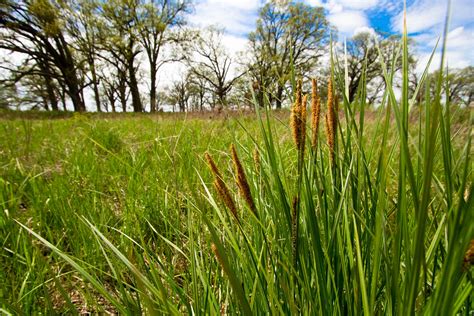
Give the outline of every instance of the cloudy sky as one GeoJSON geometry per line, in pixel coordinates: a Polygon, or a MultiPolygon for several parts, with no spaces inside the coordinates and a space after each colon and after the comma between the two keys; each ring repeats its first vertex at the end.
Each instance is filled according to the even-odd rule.
{"type": "MultiPolygon", "coordinates": [[[[339,39],[350,37],[360,31],[373,29],[388,34],[400,34],[402,30],[403,1],[387,0],[301,0],[308,4],[325,8],[329,21],[339,29],[339,39]]],[[[259,8],[266,0],[198,0],[193,14],[190,18],[191,25],[200,26],[219,24],[226,29],[227,34],[224,40],[227,47],[234,52],[245,48],[247,34],[254,29],[259,8]]],[[[425,64],[438,38],[443,32],[448,0],[407,0],[407,16],[408,32],[417,44],[415,53],[419,60],[418,68],[420,71],[425,64]]],[[[473,0],[453,0],[452,3],[448,45],[448,63],[450,67],[465,67],[474,64],[474,21],[473,0]]],[[[432,69],[437,67],[440,54],[438,52],[436,62],[432,64],[432,69]]]]}

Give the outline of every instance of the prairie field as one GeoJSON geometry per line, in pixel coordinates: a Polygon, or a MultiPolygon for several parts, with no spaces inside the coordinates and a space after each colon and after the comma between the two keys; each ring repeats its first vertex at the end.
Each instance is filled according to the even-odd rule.
{"type": "Polygon", "coordinates": [[[0,0],[0,315],[397,315],[474,316],[474,183],[472,142],[474,135],[474,61],[472,54],[472,5],[468,0],[448,1],[341,1],[279,0],[247,1],[199,0],[0,0]]]}
{"type": "Polygon", "coordinates": [[[322,123],[314,148],[310,126],[307,131],[306,148],[303,154],[294,143],[289,111],[255,113],[130,115],[75,114],[52,119],[46,114],[7,112],[0,121],[0,232],[1,238],[0,301],[1,311],[8,314],[66,313],[181,314],[249,313],[260,314],[359,314],[370,310],[376,314],[405,309],[405,293],[414,279],[413,310],[420,311],[437,307],[453,313],[472,311],[472,268],[464,261],[472,228],[472,166],[469,161],[472,120],[469,109],[452,109],[450,116],[449,149],[444,148],[443,133],[436,135],[434,155],[428,158],[423,149],[427,142],[426,115],[414,108],[409,118],[408,146],[416,193],[411,192],[410,179],[401,188],[400,161],[404,159],[394,116],[381,109],[351,115],[340,109],[333,163],[322,123]],[[432,161],[432,179],[428,204],[416,214],[414,195],[422,195],[426,161],[432,161]],[[242,190],[242,173],[248,186],[252,206],[242,190]],[[220,175],[212,174],[205,157],[214,161],[220,175]],[[229,147],[235,144],[240,166],[239,170],[229,147]],[[422,258],[416,276],[412,270],[417,258],[422,258]],[[440,293],[440,286],[446,286],[452,293],[440,293]],[[422,224],[425,231],[420,238],[417,234],[422,224]],[[415,246],[419,237],[421,241],[420,249],[415,246]]]}

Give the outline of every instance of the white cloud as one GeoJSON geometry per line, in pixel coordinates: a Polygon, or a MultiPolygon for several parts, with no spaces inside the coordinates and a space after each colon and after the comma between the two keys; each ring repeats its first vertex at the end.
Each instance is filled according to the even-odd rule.
{"type": "Polygon", "coordinates": [[[366,16],[362,11],[357,11],[353,10],[351,11],[343,11],[329,15],[329,21],[334,25],[335,25],[340,32],[346,35],[352,35],[356,29],[369,26],[369,22],[366,16]]]}
{"type": "Polygon", "coordinates": [[[364,10],[368,9],[372,9],[376,7],[379,1],[377,0],[340,0],[338,1],[344,8],[355,9],[364,10]]]}
{"type": "Polygon", "coordinates": [[[206,1],[209,5],[226,6],[229,8],[234,8],[246,10],[255,10],[259,7],[259,2],[254,0],[241,0],[237,1],[233,0],[208,0],[206,1]]]}
{"type": "MultiPolygon", "coordinates": [[[[448,6],[446,0],[418,0],[408,7],[407,8],[407,28],[409,33],[427,31],[435,31],[440,32],[444,25],[448,6]]],[[[457,26],[471,22],[474,15],[472,3],[472,0],[458,0],[452,2],[451,11],[451,26],[457,26]]],[[[403,31],[403,10],[392,18],[392,29],[399,32],[403,31]]]]}
{"type": "Polygon", "coordinates": [[[226,0],[207,0],[196,5],[196,12],[189,17],[191,24],[197,27],[203,27],[211,25],[218,25],[225,27],[226,31],[232,34],[236,34],[243,35],[253,30],[255,23],[256,17],[255,15],[259,5],[259,1],[245,0],[238,1],[226,0]]]}
{"type": "MultiPolygon", "coordinates": [[[[463,68],[474,64],[474,55],[472,52],[472,43],[474,40],[474,29],[467,29],[461,26],[454,29],[448,33],[446,52],[446,62],[449,68],[463,68]]],[[[435,34],[428,33],[424,33],[414,38],[417,43],[422,43],[418,55],[419,56],[418,71],[422,71],[425,67],[431,53],[435,46],[439,36],[435,34]]],[[[437,50],[433,58],[433,62],[430,66],[431,71],[439,68],[441,55],[441,47],[442,43],[440,39],[437,50]]]]}
{"type": "Polygon", "coordinates": [[[222,42],[224,46],[231,55],[235,57],[237,53],[242,51],[245,49],[248,42],[246,38],[232,35],[230,34],[225,34],[222,39],[222,42]]]}

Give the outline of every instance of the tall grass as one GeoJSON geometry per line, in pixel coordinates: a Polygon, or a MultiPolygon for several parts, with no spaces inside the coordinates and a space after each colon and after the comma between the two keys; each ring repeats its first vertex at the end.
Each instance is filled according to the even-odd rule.
{"type": "MultiPolygon", "coordinates": [[[[75,192],[49,192],[52,202],[34,202],[44,183],[29,180],[39,175],[26,173],[17,162],[23,182],[3,181],[0,202],[4,209],[13,208],[18,194],[27,191],[30,203],[38,208],[40,226],[21,216],[13,218],[7,211],[2,215],[0,227],[4,239],[2,261],[12,266],[2,269],[5,279],[17,280],[8,287],[15,295],[1,294],[1,311],[16,314],[37,311],[32,298],[42,292],[44,312],[59,308],[50,296],[52,292],[60,296],[62,312],[77,313],[77,302],[73,301],[70,289],[81,288],[81,296],[99,312],[111,310],[125,314],[218,314],[335,314],[444,315],[469,314],[472,310],[472,264],[464,258],[474,236],[474,216],[471,150],[472,133],[462,136],[452,134],[452,109],[440,93],[444,80],[442,62],[434,99],[428,91],[424,103],[417,109],[410,104],[416,98],[408,94],[408,48],[406,28],[398,51],[391,61],[380,60],[387,86],[376,122],[367,123],[365,73],[354,103],[347,100],[345,69],[334,55],[331,73],[334,97],[328,96],[327,107],[312,111],[313,119],[324,113],[327,133],[319,133],[319,127],[306,125],[308,98],[304,97],[301,84],[296,83],[291,125],[273,118],[268,106],[256,109],[259,135],[255,136],[252,125],[241,121],[241,132],[223,142],[220,134],[204,134],[212,138],[196,158],[182,156],[196,151],[193,132],[186,132],[185,122],[176,130],[165,151],[156,148],[163,142],[150,144],[149,151],[134,151],[112,134],[82,133],[88,145],[78,149],[67,160],[76,159],[67,172],[88,175],[75,192]],[[398,101],[392,86],[394,75],[387,63],[395,64],[398,57],[402,59],[402,94],[398,101]],[[74,204],[75,214],[67,214],[67,206],[76,196],[83,196],[87,204],[74,204]],[[120,209],[119,214],[93,212],[114,206],[120,209]],[[48,212],[49,203],[57,203],[56,209],[64,209],[58,214],[48,212]],[[410,111],[419,110],[417,125],[412,123],[410,111]],[[103,189],[87,186],[87,181],[102,185],[103,189]],[[292,133],[295,142],[280,141],[292,133]],[[159,162],[153,162],[149,156],[160,153],[159,162]],[[107,170],[118,175],[117,180],[106,176],[107,170]],[[112,204],[101,205],[113,196],[112,204]],[[94,163],[99,157],[105,166],[94,163]],[[176,169],[177,160],[184,167],[176,169]],[[211,170],[202,169],[207,162],[211,170]],[[60,226],[66,233],[57,233],[60,226]],[[234,143],[229,151],[227,142],[234,143]],[[102,297],[107,303],[97,303],[102,297]]],[[[320,107],[317,85],[313,84],[311,104],[320,107]]]]}

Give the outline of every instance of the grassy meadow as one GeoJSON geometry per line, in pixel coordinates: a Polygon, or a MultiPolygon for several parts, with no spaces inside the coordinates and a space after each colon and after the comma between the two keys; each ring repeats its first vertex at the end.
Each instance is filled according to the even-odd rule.
{"type": "MultiPolygon", "coordinates": [[[[288,112],[270,113],[259,120],[256,114],[222,116],[206,115],[77,115],[56,119],[28,118],[28,114],[12,115],[0,121],[0,200],[1,270],[0,304],[3,312],[12,314],[105,312],[130,314],[193,313],[286,313],[361,314],[367,308],[377,314],[404,309],[399,300],[408,286],[410,257],[417,255],[411,247],[417,227],[412,196],[407,187],[402,230],[398,230],[397,197],[399,177],[400,146],[394,118],[387,118],[384,111],[370,111],[364,115],[364,131],[354,135],[341,109],[339,146],[335,168],[331,167],[326,136],[321,126],[316,151],[308,145],[301,167],[298,163],[299,151],[293,142],[288,112]],[[254,209],[249,207],[234,181],[236,174],[228,147],[235,143],[255,205],[254,209]],[[213,187],[213,176],[203,157],[206,152],[212,156],[235,203],[236,215],[213,187]],[[296,196],[300,199],[297,260],[293,240],[293,204],[296,196]],[[304,169],[302,181],[298,170],[304,169]]],[[[431,299],[444,276],[444,268],[453,248],[457,248],[458,283],[452,285],[451,301],[445,301],[451,312],[472,310],[472,283],[461,265],[467,244],[451,245],[450,225],[460,228],[454,217],[456,210],[472,213],[472,199],[463,201],[466,185],[458,195],[461,181],[472,181],[467,143],[471,123],[468,109],[459,109],[451,117],[452,200],[447,200],[448,181],[444,172],[443,153],[438,149],[433,161],[433,182],[422,247],[426,259],[419,273],[415,309],[438,302],[431,299]]],[[[421,185],[424,154],[416,145],[424,119],[415,108],[409,120],[412,161],[417,185],[421,185]]],[[[472,234],[472,226],[463,221],[462,227],[472,234]]]]}
{"type": "MultiPolygon", "coordinates": [[[[19,315],[108,313],[130,315],[194,314],[293,315],[471,315],[473,310],[474,204],[472,159],[473,114],[471,108],[459,108],[441,96],[442,76],[438,78],[433,97],[428,88],[421,104],[414,104],[420,85],[410,98],[408,87],[408,49],[406,32],[402,44],[402,90],[398,100],[391,85],[387,85],[380,108],[371,111],[366,101],[363,77],[356,99],[350,103],[345,96],[343,75],[334,67],[326,96],[320,96],[315,86],[304,88],[311,98],[303,97],[302,85],[292,77],[292,110],[278,112],[256,106],[255,113],[129,115],[78,114],[53,117],[45,114],[3,112],[0,121],[0,313],[19,315]]],[[[394,77],[381,60],[385,82],[391,83],[394,77]]]]}

